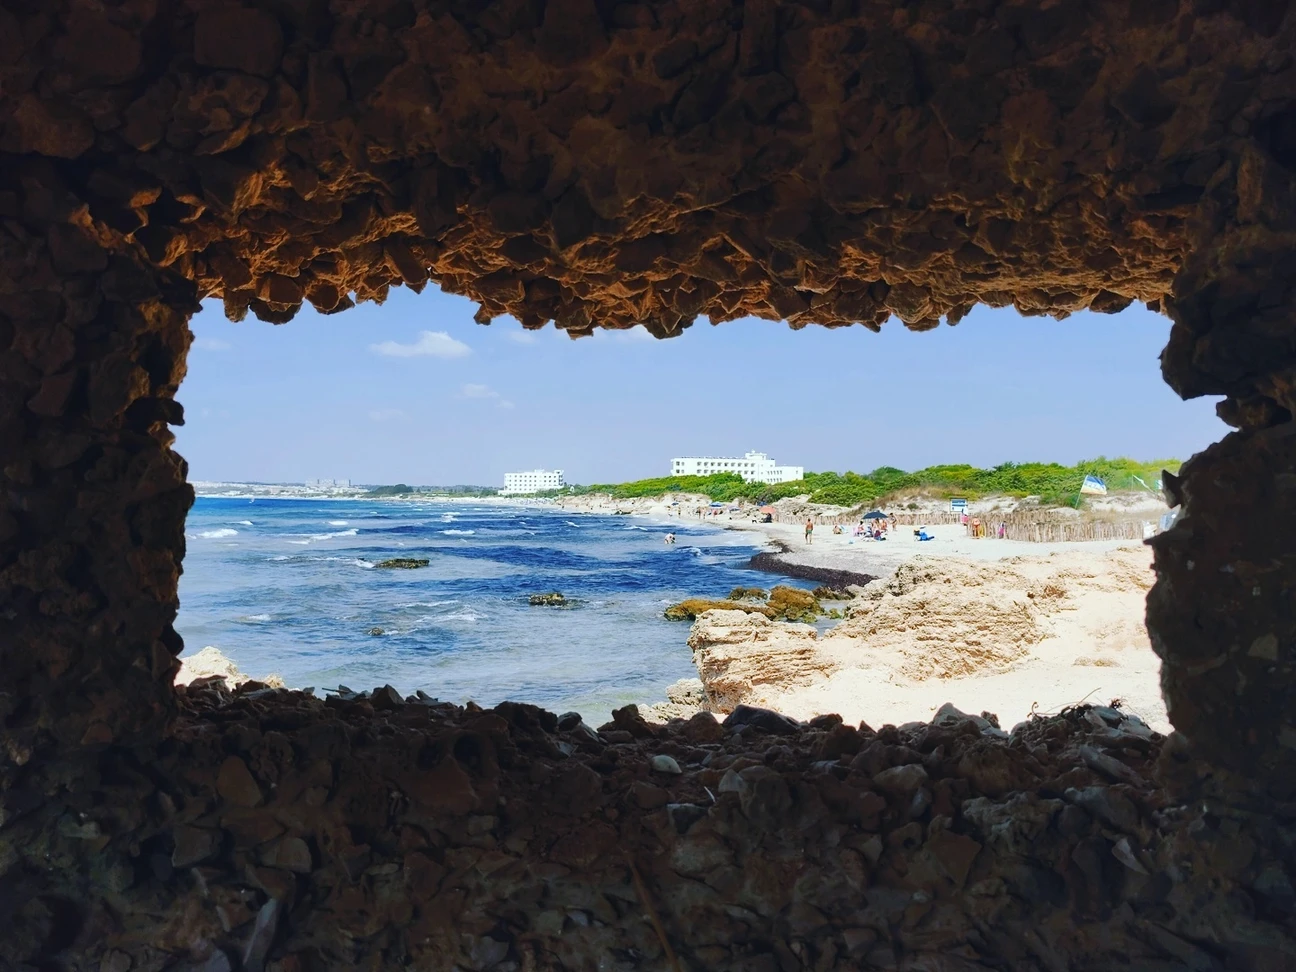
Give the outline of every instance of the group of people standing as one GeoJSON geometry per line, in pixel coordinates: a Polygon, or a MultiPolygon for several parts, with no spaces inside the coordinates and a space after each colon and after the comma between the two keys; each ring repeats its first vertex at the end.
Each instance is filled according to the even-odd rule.
{"type": "MultiPolygon", "coordinates": [[[[852,537],[875,540],[885,540],[889,526],[888,521],[883,518],[874,518],[872,519],[862,519],[852,530],[852,537]]],[[[814,522],[812,518],[808,517],[805,523],[805,542],[810,545],[813,541],[814,522]]],[[[847,531],[839,524],[834,524],[832,528],[833,535],[843,535],[847,531]]]]}
{"type": "Polygon", "coordinates": [[[970,537],[975,538],[984,538],[988,536],[994,536],[1000,539],[1006,539],[1006,522],[1002,521],[995,527],[991,527],[985,523],[978,517],[969,517],[966,512],[961,516],[962,524],[967,530],[970,537]]]}

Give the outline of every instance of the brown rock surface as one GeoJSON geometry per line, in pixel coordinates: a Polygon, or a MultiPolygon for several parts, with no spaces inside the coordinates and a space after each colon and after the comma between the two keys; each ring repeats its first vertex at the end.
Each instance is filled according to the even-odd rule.
{"type": "Polygon", "coordinates": [[[418,3],[295,5],[199,1],[179,6],[129,5],[103,13],[73,1],[47,15],[15,15],[0,117],[4,150],[78,160],[65,174],[96,220],[225,301],[229,314],[283,322],[306,300],[328,312],[429,280],[481,302],[481,321],[511,313],[529,327],[551,320],[572,334],[642,323],[659,336],[679,333],[700,314],[720,322],[749,314],[804,323],[880,325],[892,313],[919,331],[959,319],[978,301],[1056,315],[1163,299],[1192,244],[1192,222],[1207,191],[1237,176],[1257,193],[1283,178],[1294,83],[1286,59],[1292,29],[1280,12],[1224,3],[944,4],[670,3],[663,5],[501,2],[482,9],[418,3]],[[121,60],[105,63],[90,38],[114,41],[121,60]]]}
{"type": "Polygon", "coordinates": [[[986,738],[971,720],[948,716],[929,725],[859,731],[828,720],[771,735],[751,724],[699,734],[679,720],[649,737],[602,744],[530,706],[502,706],[492,712],[417,702],[375,712],[365,698],[324,701],[297,693],[221,692],[208,688],[190,692],[166,742],[155,750],[114,750],[91,762],[26,767],[20,780],[5,768],[3,806],[16,811],[24,788],[35,796],[0,824],[0,863],[8,896],[0,962],[16,968],[53,959],[74,967],[129,969],[205,967],[242,955],[245,968],[384,967],[398,948],[405,963],[426,968],[583,968],[623,955],[626,968],[665,965],[668,946],[686,967],[751,968],[838,967],[849,960],[923,968],[1040,969],[1040,955],[1064,956],[1068,967],[1282,968],[1296,960],[1289,867],[1290,825],[1273,820],[1246,826],[1210,813],[1203,798],[1180,804],[1154,782],[1112,785],[1079,756],[1086,746],[1121,764],[1139,782],[1155,778],[1158,758],[1204,797],[1211,784],[1194,776],[1178,745],[1112,731],[1111,710],[1078,710],[1026,723],[1007,740],[986,738]],[[237,834],[211,812],[233,767],[250,766],[276,784],[263,805],[243,809],[237,834]],[[473,807],[427,796],[454,781],[475,795],[473,807]],[[670,755],[682,773],[653,773],[651,756],[670,755]],[[137,756],[147,757],[149,774],[131,771],[137,756]]]}

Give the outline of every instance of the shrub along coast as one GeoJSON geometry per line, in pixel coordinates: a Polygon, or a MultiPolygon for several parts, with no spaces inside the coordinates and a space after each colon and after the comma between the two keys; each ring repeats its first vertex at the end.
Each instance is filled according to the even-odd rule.
{"type": "Polygon", "coordinates": [[[1087,474],[1099,477],[1113,490],[1153,488],[1163,469],[1177,473],[1181,462],[1171,459],[1147,461],[1100,457],[1067,466],[1055,463],[1004,463],[989,469],[960,464],[933,466],[910,472],[886,465],[867,473],[809,472],[800,480],[778,484],[748,483],[735,473],[700,476],[659,477],[618,484],[599,484],[570,488],[565,495],[596,493],[619,499],[655,497],[674,492],[701,494],[720,502],[743,500],[760,503],[807,495],[812,503],[852,506],[880,503],[906,491],[920,491],[933,495],[963,496],[973,499],[986,495],[1039,496],[1043,504],[1075,504],[1081,482],[1087,474]]]}

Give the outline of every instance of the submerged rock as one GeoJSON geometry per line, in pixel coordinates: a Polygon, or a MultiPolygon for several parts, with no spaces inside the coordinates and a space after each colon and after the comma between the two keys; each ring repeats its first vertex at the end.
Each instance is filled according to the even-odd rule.
{"type": "Polygon", "coordinates": [[[823,613],[815,594],[802,589],[779,585],[772,589],[767,604],[770,609],[770,617],[775,620],[811,623],[823,613]]]}
{"type": "Polygon", "coordinates": [[[528,603],[532,606],[554,606],[558,607],[571,605],[571,601],[560,592],[553,592],[532,594],[528,599],[528,603]]]}
{"type": "Polygon", "coordinates": [[[430,565],[430,559],[426,558],[393,558],[377,562],[374,567],[385,569],[416,569],[426,567],[430,565]]]}
{"type": "Polygon", "coordinates": [[[664,615],[667,620],[695,620],[705,612],[714,610],[739,611],[770,616],[770,609],[766,604],[735,600],[698,598],[689,598],[665,608],[664,615]]]}

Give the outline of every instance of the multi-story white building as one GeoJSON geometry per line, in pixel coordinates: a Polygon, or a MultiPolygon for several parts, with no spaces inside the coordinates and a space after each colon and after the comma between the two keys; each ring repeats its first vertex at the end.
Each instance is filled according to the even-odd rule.
{"type": "Polygon", "coordinates": [[[742,457],[681,457],[672,460],[671,475],[694,475],[703,476],[721,473],[738,473],[745,481],[771,484],[796,481],[804,478],[804,466],[780,466],[762,452],[748,452],[742,457]]]}
{"type": "Polygon", "coordinates": [[[532,494],[545,491],[560,489],[566,486],[562,470],[551,470],[537,469],[531,471],[508,473],[504,476],[505,484],[499,495],[532,494]]]}

